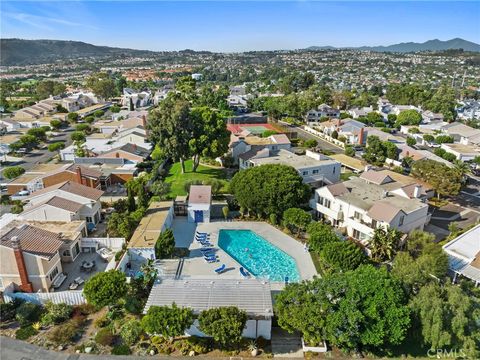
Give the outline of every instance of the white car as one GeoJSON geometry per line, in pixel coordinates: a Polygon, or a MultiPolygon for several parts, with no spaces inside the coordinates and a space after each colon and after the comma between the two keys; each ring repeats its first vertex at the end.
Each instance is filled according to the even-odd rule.
{"type": "Polygon", "coordinates": [[[31,193],[27,190],[23,190],[21,191],[20,191],[16,194],[19,196],[27,196],[31,193]]]}

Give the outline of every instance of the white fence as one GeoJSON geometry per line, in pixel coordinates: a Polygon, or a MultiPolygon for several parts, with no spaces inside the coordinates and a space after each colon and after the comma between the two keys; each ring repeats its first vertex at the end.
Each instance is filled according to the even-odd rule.
{"type": "Polygon", "coordinates": [[[125,244],[125,238],[113,238],[108,237],[104,238],[82,238],[81,241],[81,247],[96,247],[96,243],[97,244],[101,247],[105,247],[115,251],[118,251],[122,249],[123,244],[125,244]]]}
{"type": "Polygon", "coordinates": [[[303,128],[305,131],[310,133],[327,141],[339,147],[344,148],[345,148],[345,143],[342,142],[332,137],[312,128],[308,126],[303,126],[303,128]]]}
{"type": "Polygon", "coordinates": [[[35,303],[41,305],[45,304],[46,302],[50,301],[56,304],[61,303],[72,305],[78,305],[86,303],[86,299],[84,298],[82,290],[69,291],[58,292],[48,293],[23,293],[19,292],[15,293],[4,293],[5,302],[9,302],[15,299],[20,299],[29,302],[35,303]]]}

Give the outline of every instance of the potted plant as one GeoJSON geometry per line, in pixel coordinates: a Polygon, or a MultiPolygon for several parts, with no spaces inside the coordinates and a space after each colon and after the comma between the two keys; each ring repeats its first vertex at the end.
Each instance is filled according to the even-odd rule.
{"type": "Polygon", "coordinates": [[[258,349],[257,345],[255,341],[251,341],[249,344],[248,349],[251,353],[252,357],[256,357],[258,354],[258,349]]]}

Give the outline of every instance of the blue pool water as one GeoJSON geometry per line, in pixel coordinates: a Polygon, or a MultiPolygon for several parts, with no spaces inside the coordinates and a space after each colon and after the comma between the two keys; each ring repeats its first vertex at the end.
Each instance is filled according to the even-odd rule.
{"type": "Polygon", "coordinates": [[[218,243],[219,247],[227,253],[245,268],[253,275],[258,278],[274,281],[284,282],[286,276],[292,282],[299,281],[300,277],[295,260],[290,256],[252,231],[248,230],[226,230],[222,229],[219,233],[219,239],[218,243]]]}

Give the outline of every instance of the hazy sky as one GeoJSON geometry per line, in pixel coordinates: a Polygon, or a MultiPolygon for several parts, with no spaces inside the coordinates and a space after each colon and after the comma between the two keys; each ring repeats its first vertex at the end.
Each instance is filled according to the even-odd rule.
{"type": "Polygon", "coordinates": [[[411,41],[420,42],[436,38],[443,40],[459,37],[480,43],[480,1],[460,2],[433,2],[419,1],[401,2],[381,1],[363,2],[356,1],[324,2],[298,1],[294,2],[226,1],[193,2],[87,1],[26,2],[1,0],[1,10],[0,29],[2,38],[51,39],[77,40],[95,44],[153,50],[178,50],[185,49],[223,51],[294,49],[317,45],[350,46],[373,45],[387,45],[399,42],[411,41]]]}

